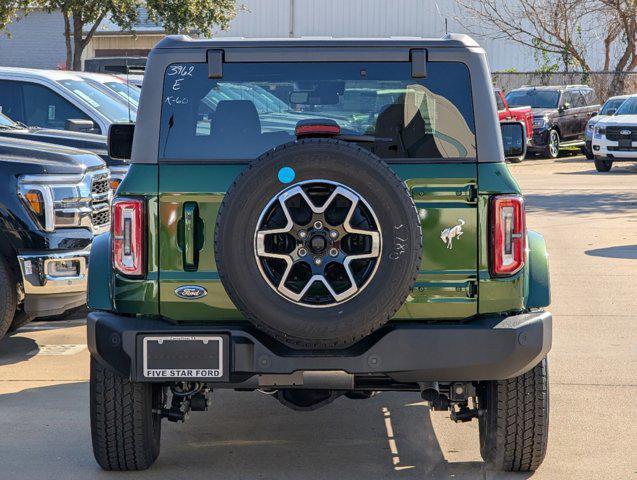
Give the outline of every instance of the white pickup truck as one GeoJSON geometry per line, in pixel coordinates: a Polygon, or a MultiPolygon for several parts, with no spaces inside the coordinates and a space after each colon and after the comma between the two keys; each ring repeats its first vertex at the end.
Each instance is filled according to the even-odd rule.
{"type": "Polygon", "coordinates": [[[592,152],[594,156],[596,169],[600,172],[606,172],[610,171],[614,162],[619,161],[637,161],[637,94],[627,98],[614,115],[600,120],[595,126],[592,142],[592,152]]]}

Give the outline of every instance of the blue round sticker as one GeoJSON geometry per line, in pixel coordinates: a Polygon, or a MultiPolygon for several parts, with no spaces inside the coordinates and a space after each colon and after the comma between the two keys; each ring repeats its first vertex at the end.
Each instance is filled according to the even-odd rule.
{"type": "Polygon", "coordinates": [[[284,167],[279,170],[278,174],[278,178],[280,182],[285,184],[289,183],[293,181],[296,175],[294,170],[290,167],[284,167]]]}

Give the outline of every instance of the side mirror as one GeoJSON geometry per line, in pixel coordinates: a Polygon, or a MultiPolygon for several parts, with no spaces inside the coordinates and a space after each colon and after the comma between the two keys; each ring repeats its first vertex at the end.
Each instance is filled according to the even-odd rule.
{"type": "Polygon", "coordinates": [[[569,109],[571,106],[572,105],[568,102],[563,102],[565,103],[561,106],[560,106],[558,110],[561,112],[562,112],[569,109]]]}
{"type": "Polygon", "coordinates": [[[95,125],[93,121],[84,119],[67,119],[65,123],[65,130],[72,131],[90,133],[94,131],[95,125]]]}
{"type": "Polygon", "coordinates": [[[612,108],[611,108],[606,111],[606,115],[611,116],[615,114],[617,110],[618,109],[612,108]]]}
{"type": "Polygon", "coordinates": [[[503,122],[500,124],[505,158],[523,158],[526,154],[526,129],[524,123],[520,122],[503,122]]]}
{"type": "Polygon", "coordinates": [[[598,114],[598,112],[591,112],[590,116],[591,118],[597,116],[598,114]]]}
{"type": "Polygon", "coordinates": [[[110,126],[108,134],[108,153],[111,158],[122,160],[128,160],[131,158],[133,138],[134,134],[135,124],[131,123],[115,123],[110,126]]]}

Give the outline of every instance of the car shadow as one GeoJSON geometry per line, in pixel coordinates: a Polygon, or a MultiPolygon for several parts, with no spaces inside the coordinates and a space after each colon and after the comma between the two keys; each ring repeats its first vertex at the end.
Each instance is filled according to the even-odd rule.
{"type": "Polygon", "coordinates": [[[633,213],[637,211],[637,194],[624,192],[620,193],[611,193],[606,191],[602,193],[569,193],[557,194],[553,193],[547,194],[525,194],[525,205],[528,213],[532,213],[541,211],[548,212],[552,214],[581,214],[604,213],[620,214],[626,212],[633,213]]]}
{"type": "MultiPolygon", "coordinates": [[[[0,367],[3,366],[19,363],[27,360],[37,354],[39,347],[36,341],[27,337],[10,335],[0,339],[0,367]]],[[[2,381],[2,375],[0,371],[0,381],[2,381]]]]}
{"type": "Polygon", "coordinates": [[[624,245],[620,246],[601,248],[584,251],[586,255],[593,256],[610,258],[614,258],[627,259],[637,260],[637,245],[624,245]]]}
{"type": "Polygon", "coordinates": [[[88,383],[82,382],[28,389],[0,396],[0,424],[3,429],[3,474],[10,478],[63,478],[67,480],[93,478],[168,478],[175,479],[208,478],[213,471],[215,478],[232,479],[357,479],[424,478],[464,480],[483,479],[527,479],[531,474],[507,474],[492,472],[480,461],[447,461],[440,445],[427,407],[422,405],[417,394],[383,394],[368,400],[337,399],[333,404],[312,412],[293,412],[272,399],[257,393],[216,391],[209,412],[193,412],[186,424],[163,423],[161,455],[149,471],[117,475],[101,471],[92,457],[88,408],[88,383]]]}

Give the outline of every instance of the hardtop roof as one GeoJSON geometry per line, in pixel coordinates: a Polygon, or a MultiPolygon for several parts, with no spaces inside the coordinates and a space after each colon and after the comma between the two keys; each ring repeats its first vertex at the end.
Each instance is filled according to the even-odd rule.
{"type": "Polygon", "coordinates": [[[477,42],[467,35],[451,33],[439,38],[409,37],[361,38],[312,37],[278,38],[259,38],[225,37],[209,39],[194,39],[186,35],[169,35],[162,39],[154,48],[159,49],[198,48],[247,47],[360,47],[388,46],[390,47],[409,46],[427,48],[480,48],[477,42]]]}

